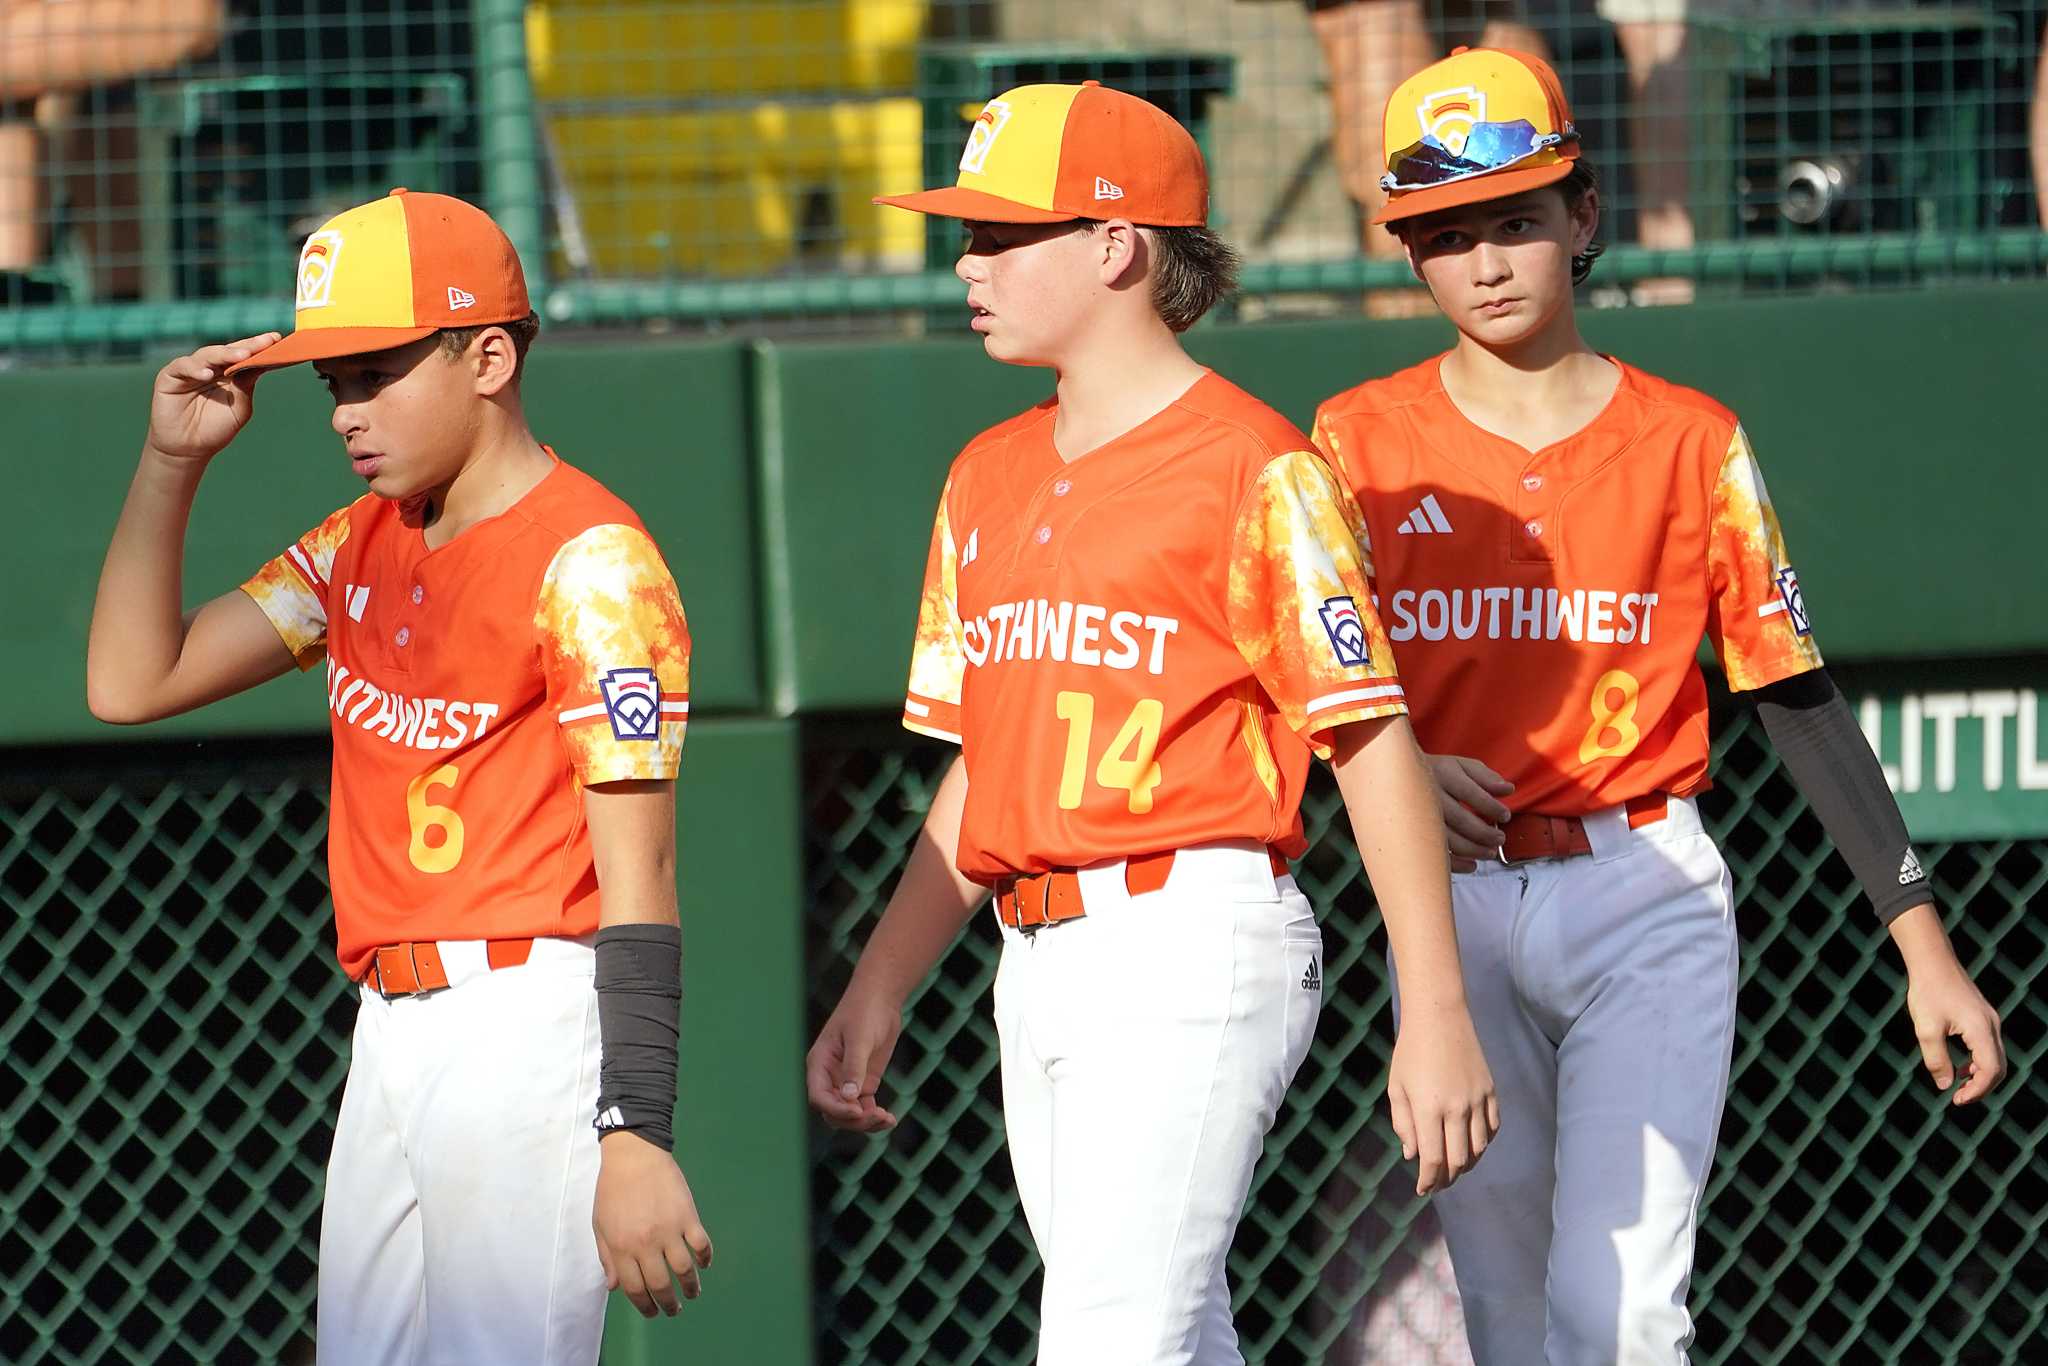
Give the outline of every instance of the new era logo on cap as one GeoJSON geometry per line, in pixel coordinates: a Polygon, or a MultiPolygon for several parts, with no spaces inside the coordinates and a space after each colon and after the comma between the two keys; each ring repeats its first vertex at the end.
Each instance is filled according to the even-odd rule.
{"type": "Polygon", "coordinates": [[[1122,187],[1098,175],[1094,182],[1094,198],[1098,200],[1118,200],[1125,197],[1125,192],[1122,187]]]}
{"type": "Polygon", "coordinates": [[[476,305],[476,296],[469,292],[450,285],[447,290],[448,302],[451,311],[472,307],[476,305]]]}

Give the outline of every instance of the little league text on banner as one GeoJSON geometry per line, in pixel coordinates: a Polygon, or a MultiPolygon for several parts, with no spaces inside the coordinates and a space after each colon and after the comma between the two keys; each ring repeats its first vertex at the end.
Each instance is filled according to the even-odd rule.
{"type": "Polygon", "coordinates": [[[1852,693],[1862,728],[1878,757],[1915,840],[1949,840],[2038,836],[2048,832],[2048,721],[2042,713],[2047,687],[1852,693]]]}

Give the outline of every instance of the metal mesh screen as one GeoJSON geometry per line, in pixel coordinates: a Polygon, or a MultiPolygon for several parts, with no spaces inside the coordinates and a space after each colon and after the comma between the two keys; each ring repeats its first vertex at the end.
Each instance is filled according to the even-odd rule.
{"type": "MultiPolygon", "coordinates": [[[[1700,1362],[2037,1362],[2048,1311],[2048,1186],[2041,1163],[2048,1104],[2028,1079],[2047,1012],[2035,987],[2048,963],[2048,934],[2026,908],[2048,881],[2048,842],[1955,843],[1922,848],[1964,962],[2005,1017],[2015,1077],[1985,1110],[1956,1113],[1935,1098],[1902,1015],[1903,970],[1803,801],[1780,772],[1748,710],[1721,718],[1716,790],[1703,803],[1736,877],[1744,958],[1733,1081],[1699,1241],[1693,1299],[1700,1362]]],[[[1391,1042],[1383,935],[1327,780],[1307,804],[1316,844],[1297,875],[1324,916],[1327,991],[1316,1042],[1270,1136],[1229,1266],[1247,1359],[1267,1362],[1469,1363],[1438,1236],[1399,1162],[1380,1103],[1391,1042]]],[[[1036,1263],[1003,1148],[994,1032],[987,1005],[999,940],[978,920],[914,1003],[884,1091],[903,1122],[889,1138],[822,1137],[814,1166],[817,1319],[822,1363],[1028,1363],[1037,1294],[1036,1263]]],[[[814,1024],[835,1004],[952,750],[861,728],[809,744],[811,936],[814,1024]]]]}
{"type": "Polygon", "coordinates": [[[520,245],[541,309],[553,324],[914,331],[961,327],[953,229],[870,203],[873,195],[951,180],[971,118],[989,96],[1016,84],[1099,78],[1160,102],[1194,129],[1211,159],[1214,222],[1248,256],[1242,313],[1344,313],[1422,309],[1394,241],[1364,222],[1377,198],[1379,111],[1399,78],[1461,42],[1487,41],[1546,52],[1557,63],[1604,188],[1606,258],[1589,287],[1595,304],[1671,302],[1706,293],[1974,281],[2038,273],[2043,262],[2039,80],[2044,0],[1781,0],[1491,0],[533,0],[265,0],[21,0],[0,10],[0,303],[0,353],[104,355],[282,325],[297,246],[326,215],[399,184],[483,198],[520,245]]]}
{"type": "Polygon", "coordinates": [[[0,1030],[0,1127],[8,1135],[0,1170],[0,1340],[7,1360],[24,1364],[308,1361],[320,1195],[354,1005],[336,966],[324,851],[327,779],[324,747],[281,753],[186,748],[145,758],[12,751],[0,790],[0,881],[7,907],[0,948],[6,1003],[0,1030]]]}
{"type": "MultiPolygon", "coordinates": [[[[353,1006],[336,970],[324,873],[325,749],[300,742],[91,752],[12,750],[0,786],[1,979],[0,1337],[7,1360],[29,1364],[297,1361],[308,1357],[320,1188],[353,1006]]],[[[1945,1112],[1925,1087],[1897,1009],[1902,976],[1804,807],[1739,716],[1723,725],[1713,822],[1738,876],[1746,955],[1733,1090],[1701,1238],[1695,1295],[1703,1362],[2032,1362],[2048,1311],[2047,1188],[2041,1163],[2048,1104],[2029,1076],[2040,1051],[2048,935],[2026,909],[2048,879],[2048,841],[1924,847],[1965,961],[2006,1017],[2016,1079],[1984,1112],[1945,1112]]],[[[887,1142],[821,1137],[814,1176],[819,1362],[1028,1362],[1037,1267],[1009,1179],[986,998],[996,940],[979,925],[949,957],[917,1004],[890,1078],[906,1121],[887,1142]]],[[[1248,1353],[1266,1361],[1446,1363],[1462,1359],[1456,1308],[1426,1209],[1406,1197],[1376,1104],[1388,1050],[1382,946],[1346,840],[1330,831],[1299,872],[1326,917],[1329,987],[1317,1042],[1271,1137],[1231,1266],[1248,1353]]],[[[813,1006],[822,1019],[894,877],[946,752],[878,724],[817,728],[807,741],[813,1006]]],[[[1328,832],[1333,794],[1316,789],[1314,826],[1328,832]]]]}

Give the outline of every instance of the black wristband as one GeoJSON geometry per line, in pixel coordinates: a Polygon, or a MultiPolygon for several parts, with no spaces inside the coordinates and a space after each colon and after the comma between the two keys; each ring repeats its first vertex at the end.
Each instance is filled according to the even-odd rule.
{"type": "Polygon", "coordinates": [[[1931,889],[1911,843],[1907,828],[1877,759],[1843,697],[1825,670],[1818,669],[1766,686],[1757,693],[1757,710],[1778,754],[1871,901],[1880,921],[1888,925],[1901,912],[1933,899],[1931,889]]]}
{"type": "Polygon", "coordinates": [[[636,923],[601,928],[596,935],[595,989],[597,993],[602,1053],[597,1114],[594,1124],[601,1134],[624,1128],[667,1150],[673,1150],[673,1116],[677,1092],[681,956],[680,926],[636,923]]]}

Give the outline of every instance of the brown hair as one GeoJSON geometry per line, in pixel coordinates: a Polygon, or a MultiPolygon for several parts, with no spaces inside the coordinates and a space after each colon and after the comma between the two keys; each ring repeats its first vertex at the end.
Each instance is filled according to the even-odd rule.
{"type": "MultiPolygon", "coordinates": [[[[1158,316],[1175,333],[1184,333],[1237,288],[1240,259],[1234,248],[1205,226],[1145,227],[1151,250],[1151,301],[1158,316]]],[[[1101,226],[1101,220],[1080,220],[1077,231],[1092,233],[1101,226]]]]}
{"type": "MultiPolygon", "coordinates": [[[[1571,171],[1556,185],[1563,196],[1568,213],[1576,213],[1588,194],[1598,190],[1598,176],[1593,166],[1583,158],[1573,160],[1571,171]]],[[[1572,279],[1574,286],[1583,284],[1589,277],[1596,261],[1606,250],[1605,244],[1595,240],[1590,242],[1584,252],[1574,255],[1572,259],[1572,279]]]]}
{"type": "Polygon", "coordinates": [[[540,329],[540,321],[536,312],[529,312],[525,317],[511,321],[456,328],[444,328],[439,331],[439,355],[450,360],[459,359],[482,332],[491,327],[498,327],[509,335],[515,351],[515,381],[521,378],[527,353],[540,329]]]}

